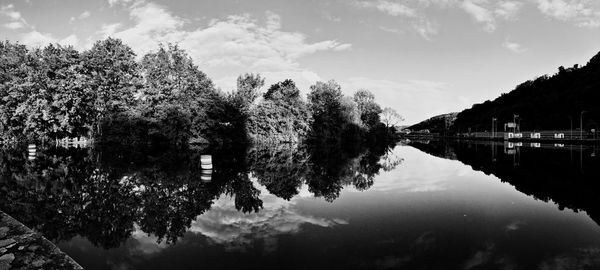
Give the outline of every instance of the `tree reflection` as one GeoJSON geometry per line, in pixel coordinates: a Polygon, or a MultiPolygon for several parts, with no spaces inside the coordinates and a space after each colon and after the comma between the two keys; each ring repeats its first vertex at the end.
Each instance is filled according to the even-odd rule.
{"type": "Polygon", "coordinates": [[[340,146],[328,147],[301,144],[297,145],[290,144],[277,146],[259,145],[251,148],[241,147],[226,149],[185,150],[115,147],[101,147],[85,149],[45,149],[38,152],[35,160],[29,160],[24,149],[4,149],[0,151],[0,209],[54,241],[68,240],[77,235],[83,236],[96,245],[106,248],[117,247],[132,235],[136,228],[156,236],[159,242],[173,243],[184,235],[198,215],[204,214],[223,193],[232,197],[237,210],[246,213],[261,211],[263,204],[256,183],[262,185],[273,195],[290,201],[296,195],[304,184],[315,197],[321,197],[328,201],[335,200],[345,186],[351,185],[360,190],[365,190],[373,185],[375,176],[382,170],[390,170],[400,163],[380,158],[389,154],[390,146],[341,148],[340,146]],[[201,180],[201,175],[207,173],[201,166],[201,152],[212,154],[212,170],[208,179],[201,180]]]}
{"type": "Polygon", "coordinates": [[[286,200],[290,200],[293,196],[297,195],[309,169],[309,157],[306,147],[288,144],[274,146],[264,145],[260,145],[249,151],[248,158],[251,165],[252,175],[257,178],[259,183],[265,186],[270,193],[286,200]]]}
{"type": "Polygon", "coordinates": [[[499,143],[431,142],[427,143],[413,142],[410,145],[433,155],[449,159],[456,159],[476,170],[495,175],[503,181],[510,184],[523,193],[546,202],[552,201],[556,203],[561,210],[567,208],[577,211],[582,210],[587,212],[593,220],[600,225],[600,206],[597,194],[597,179],[600,179],[600,160],[596,146],[555,145],[529,144],[522,145],[511,143],[499,143]]]}

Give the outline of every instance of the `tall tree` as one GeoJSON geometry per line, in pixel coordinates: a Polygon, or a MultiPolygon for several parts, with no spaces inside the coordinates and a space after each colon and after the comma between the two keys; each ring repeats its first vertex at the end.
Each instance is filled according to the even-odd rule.
{"type": "Polygon", "coordinates": [[[352,110],[347,110],[352,106],[347,106],[348,101],[344,101],[344,97],[341,90],[341,86],[336,82],[331,80],[327,82],[318,82],[310,87],[311,91],[308,95],[309,107],[313,116],[313,123],[312,125],[313,137],[320,139],[332,140],[330,139],[338,140],[347,126],[354,123],[348,121],[353,118],[347,114],[352,114],[352,110]]]}
{"type": "Polygon", "coordinates": [[[207,115],[214,109],[215,101],[218,97],[212,82],[193,62],[186,52],[175,45],[170,44],[166,46],[162,46],[155,52],[149,53],[144,56],[141,64],[144,76],[144,85],[141,97],[142,101],[142,110],[145,116],[155,119],[165,124],[172,123],[169,116],[178,116],[180,125],[169,127],[169,133],[189,136],[195,138],[200,136],[213,125],[209,123],[214,120],[207,115]],[[189,129],[176,131],[173,129],[184,128],[189,129]]]}
{"type": "Polygon", "coordinates": [[[376,126],[380,121],[379,115],[382,111],[381,107],[375,102],[375,97],[369,90],[365,89],[359,89],[354,95],[354,100],[357,104],[360,114],[360,118],[362,122],[366,127],[370,129],[376,126]]]}
{"type": "Polygon", "coordinates": [[[311,121],[311,115],[307,104],[300,98],[299,91],[292,80],[286,80],[271,86],[260,103],[252,109],[249,124],[249,131],[255,139],[263,141],[265,140],[278,142],[283,141],[289,141],[297,142],[305,139],[310,129],[311,121]]]}
{"type": "Polygon", "coordinates": [[[82,71],[82,63],[80,53],[73,48],[50,44],[43,49],[34,52],[39,62],[31,76],[31,80],[35,89],[19,112],[27,115],[25,123],[25,132],[37,138],[44,137],[50,137],[57,138],[87,135],[93,121],[94,101],[89,93],[88,85],[82,71]]]}
{"type": "Polygon", "coordinates": [[[140,75],[138,65],[135,60],[135,54],[131,48],[118,39],[110,38],[96,42],[90,50],[83,53],[83,71],[88,79],[87,83],[94,101],[94,120],[95,132],[101,136],[100,123],[105,118],[123,111],[131,107],[134,103],[134,96],[138,91],[140,87],[140,75]]]}
{"type": "Polygon", "coordinates": [[[214,91],[214,87],[212,82],[194,63],[187,53],[176,45],[168,44],[165,48],[162,44],[156,52],[149,53],[144,56],[141,63],[144,76],[143,100],[150,106],[159,106],[168,103],[175,103],[186,107],[195,105],[214,91]]]}
{"type": "Polygon", "coordinates": [[[245,106],[250,106],[260,95],[260,89],[265,85],[265,79],[258,74],[247,73],[243,75],[240,75],[237,79],[237,90],[236,94],[240,99],[245,106]]]}
{"type": "Polygon", "coordinates": [[[23,120],[14,114],[17,109],[27,98],[33,90],[29,77],[34,68],[35,58],[31,56],[25,45],[14,43],[7,41],[2,41],[0,44],[0,79],[0,140],[14,140],[22,134],[23,128],[23,120]]]}

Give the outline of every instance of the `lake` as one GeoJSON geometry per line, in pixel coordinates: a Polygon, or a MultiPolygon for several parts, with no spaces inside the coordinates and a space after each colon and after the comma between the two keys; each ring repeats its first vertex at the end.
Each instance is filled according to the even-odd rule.
{"type": "Polygon", "coordinates": [[[0,151],[0,209],[42,234],[87,269],[439,269],[600,269],[600,190],[597,183],[600,178],[600,147],[553,144],[416,141],[407,141],[391,146],[341,148],[298,146],[261,146],[246,148],[203,150],[101,149],[40,149],[32,156],[24,149],[0,151]]]}

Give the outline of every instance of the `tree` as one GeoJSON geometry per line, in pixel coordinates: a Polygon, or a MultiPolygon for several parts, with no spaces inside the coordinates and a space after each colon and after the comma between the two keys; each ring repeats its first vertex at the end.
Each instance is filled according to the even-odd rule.
{"type": "Polygon", "coordinates": [[[341,87],[338,83],[333,80],[326,82],[318,82],[314,85],[310,86],[311,91],[308,95],[309,104],[314,116],[315,115],[320,115],[339,110],[340,105],[340,101],[343,96],[341,91],[341,87]]]}
{"type": "Polygon", "coordinates": [[[249,119],[248,132],[250,136],[259,141],[282,142],[299,142],[306,138],[311,129],[311,123],[312,119],[310,111],[306,103],[302,101],[298,101],[294,103],[290,103],[279,100],[274,100],[266,99],[259,103],[253,110],[249,119]]]}
{"type": "Polygon", "coordinates": [[[141,68],[144,74],[144,87],[142,93],[142,98],[149,108],[159,107],[165,104],[174,104],[181,105],[185,107],[194,107],[214,92],[214,86],[212,82],[193,62],[186,52],[181,49],[176,45],[169,44],[165,48],[162,44],[157,51],[145,54],[141,62],[141,68]]]}
{"type": "Polygon", "coordinates": [[[363,124],[369,129],[373,128],[380,123],[379,115],[382,111],[380,106],[375,102],[375,97],[369,90],[361,89],[354,93],[354,100],[357,104],[360,115],[360,118],[363,124]]]}
{"type": "Polygon", "coordinates": [[[27,78],[28,89],[24,89],[26,94],[14,111],[13,117],[22,121],[22,133],[29,140],[35,140],[47,138],[57,138],[87,135],[90,129],[90,123],[93,123],[92,113],[94,109],[85,78],[81,72],[82,68],[80,54],[74,48],[51,44],[42,49],[38,49],[30,53],[31,58],[36,59],[30,62],[27,78]]]}
{"type": "Polygon", "coordinates": [[[240,100],[244,107],[249,107],[260,95],[260,89],[265,85],[265,79],[258,74],[246,73],[247,74],[241,75],[237,78],[237,90],[236,95],[240,100]]]}
{"type": "Polygon", "coordinates": [[[344,125],[341,102],[343,95],[341,91],[341,86],[332,80],[325,83],[323,82],[318,82],[310,87],[310,92],[308,95],[309,107],[313,116],[313,125],[312,129],[313,133],[313,137],[322,139],[333,138],[338,138],[343,130],[344,125]]]}
{"type": "Polygon", "coordinates": [[[295,84],[290,78],[281,82],[272,85],[267,91],[264,95],[264,99],[273,100],[282,100],[288,102],[295,102],[300,100],[300,91],[295,84]]]}
{"type": "Polygon", "coordinates": [[[141,96],[141,113],[159,125],[156,129],[160,133],[168,129],[170,134],[184,137],[171,139],[182,144],[186,139],[202,137],[207,130],[214,127],[214,121],[208,116],[210,112],[216,110],[218,95],[211,80],[196,66],[186,52],[175,45],[170,44],[166,47],[162,46],[155,52],[145,54],[140,65],[144,75],[144,85],[141,96]],[[174,126],[169,127],[163,126],[173,124],[174,126]],[[179,117],[173,120],[172,117],[179,117]],[[175,130],[179,128],[185,130],[175,130]]]}
{"type": "Polygon", "coordinates": [[[386,126],[388,128],[395,126],[401,122],[405,119],[398,113],[393,109],[389,107],[385,107],[387,108],[384,108],[381,114],[381,117],[382,121],[386,126]]]}
{"type": "Polygon", "coordinates": [[[264,99],[256,106],[252,109],[249,121],[248,129],[251,137],[259,141],[284,142],[297,142],[305,139],[310,129],[312,117],[307,104],[300,98],[299,91],[294,82],[290,79],[273,84],[264,95],[264,99]]]}
{"type": "Polygon", "coordinates": [[[15,115],[15,112],[20,105],[25,102],[33,91],[32,83],[30,81],[30,74],[33,72],[36,60],[32,57],[25,45],[12,43],[8,41],[2,41],[0,45],[0,75],[0,139],[5,141],[14,140],[22,135],[24,118],[15,115]]]}
{"type": "Polygon", "coordinates": [[[369,90],[365,89],[358,89],[354,94],[354,100],[358,105],[359,103],[359,108],[361,112],[365,110],[367,105],[370,103],[374,103],[375,101],[375,96],[369,90]]]}
{"type": "Polygon", "coordinates": [[[103,119],[124,111],[131,107],[134,103],[134,96],[138,91],[141,85],[140,82],[141,77],[138,66],[135,60],[135,54],[131,48],[118,39],[109,38],[104,40],[96,42],[90,50],[83,53],[83,72],[87,77],[87,83],[90,91],[90,95],[94,101],[94,120],[93,124],[96,128],[95,133],[101,136],[100,124],[103,119]]]}

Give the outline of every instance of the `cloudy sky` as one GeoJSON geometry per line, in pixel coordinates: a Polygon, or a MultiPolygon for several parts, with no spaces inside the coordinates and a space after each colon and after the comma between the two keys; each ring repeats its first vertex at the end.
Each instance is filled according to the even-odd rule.
{"type": "Polygon", "coordinates": [[[600,0],[288,0],[184,0],[180,1],[152,0],[0,0],[0,38],[19,42],[36,47],[52,42],[72,45],[80,49],[89,48],[94,41],[110,36],[121,38],[140,55],[156,49],[159,43],[179,43],[222,90],[231,91],[238,75],[247,72],[261,72],[271,83],[288,78],[295,80],[305,93],[314,81],[334,79],[342,85],[345,92],[350,94],[359,88],[367,88],[375,93],[380,104],[394,108],[405,116],[407,125],[441,113],[457,111],[507,92],[520,82],[554,72],[559,65],[583,64],[600,50],[600,0]]]}

